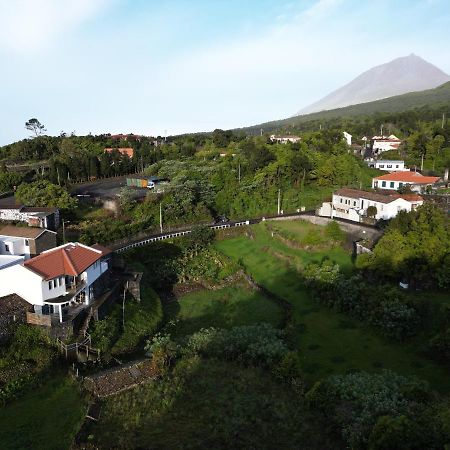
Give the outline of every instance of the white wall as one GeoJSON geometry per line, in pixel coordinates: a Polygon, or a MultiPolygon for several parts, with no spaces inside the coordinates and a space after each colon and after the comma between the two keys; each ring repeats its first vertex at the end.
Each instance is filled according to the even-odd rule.
{"type": "Polygon", "coordinates": [[[56,278],[52,280],[42,280],[41,293],[43,299],[46,300],[58,297],[66,294],[65,276],[62,276],[62,281],[60,277],[56,278]],[[50,289],[49,284],[50,281],[52,281],[52,289],[50,289]]]}
{"type": "Polygon", "coordinates": [[[30,247],[25,245],[26,238],[21,238],[1,235],[0,238],[0,254],[7,255],[25,255],[28,260],[30,256],[30,247]],[[7,252],[4,244],[8,245],[9,250],[7,252]]]}
{"type": "Polygon", "coordinates": [[[16,294],[18,295],[33,305],[43,305],[42,286],[42,280],[40,276],[20,265],[14,265],[0,271],[0,297],[5,295],[16,294]]]}

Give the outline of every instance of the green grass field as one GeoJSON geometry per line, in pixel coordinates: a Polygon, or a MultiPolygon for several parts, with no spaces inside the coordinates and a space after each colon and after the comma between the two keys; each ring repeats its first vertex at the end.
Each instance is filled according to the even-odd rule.
{"type": "Polygon", "coordinates": [[[59,374],[55,374],[43,386],[37,386],[35,390],[28,392],[21,398],[12,403],[0,408],[0,449],[5,450],[29,449],[38,450],[57,450],[68,449],[84,418],[86,406],[81,398],[78,386],[68,378],[59,374]]]}
{"type": "MultiPolygon", "coordinates": [[[[375,371],[390,369],[405,375],[414,375],[429,381],[436,389],[448,391],[450,387],[448,381],[450,372],[440,365],[420,354],[414,341],[401,343],[384,339],[368,326],[343,314],[335,312],[322,306],[311,297],[302,282],[298,268],[311,261],[318,261],[326,256],[338,263],[347,271],[352,270],[351,256],[339,247],[328,250],[309,252],[304,250],[288,247],[270,234],[262,224],[252,228],[255,237],[251,239],[244,236],[216,242],[216,248],[235,260],[241,262],[256,281],[292,304],[295,338],[304,363],[307,380],[311,382],[321,377],[336,373],[342,373],[356,369],[375,371]]],[[[297,224],[300,234],[305,232],[305,226],[299,221],[282,225],[277,223],[277,227],[284,227],[292,234],[297,224]]]]}
{"type": "Polygon", "coordinates": [[[179,301],[168,306],[169,319],[179,319],[173,332],[174,336],[182,336],[194,333],[200,329],[210,327],[227,328],[235,326],[249,325],[264,322],[277,326],[281,323],[283,316],[281,308],[263,295],[247,286],[246,285],[226,287],[217,291],[203,290],[190,293],[181,297],[179,301]]]}

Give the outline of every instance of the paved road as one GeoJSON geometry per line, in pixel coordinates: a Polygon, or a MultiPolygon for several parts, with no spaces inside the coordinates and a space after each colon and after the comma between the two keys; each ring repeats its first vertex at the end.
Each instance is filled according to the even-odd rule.
{"type": "MultiPolygon", "coordinates": [[[[191,233],[193,226],[185,228],[179,229],[168,232],[149,235],[137,238],[131,238],[109,245],[111,249],[117,252],[122,252],[134,248],[146,245],[153,242],[184,236],[191,233]]],[[[223,229],[241,227],[259,223],[266,220],[277,220],[289,218],[303,218],[308,219],[314,217],[314,212],[310,211],[304,211],[306,212],[294,213],[256,218],[246,220],[234,221],[223,223],[209,224],[208,226],[212,229],[223,229]]],[[[342,219],[338,219],[336,221],[350,224],[361,229],[365,229],[373,231],[375,227],[365,225],[356,223],[342,219]]]]}

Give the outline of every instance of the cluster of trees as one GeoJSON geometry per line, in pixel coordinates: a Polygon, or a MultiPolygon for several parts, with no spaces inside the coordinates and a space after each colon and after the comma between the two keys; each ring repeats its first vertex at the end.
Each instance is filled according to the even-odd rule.
{"type": "Polygon", "coordinates": [[[402,279],[415,287],[428,288],[439,287],[444,289],[450,287],[450,225],[445,213],[433,204],[427,203],[416,210],[408,213],[402,210],[389,224],[384,234],[375,247],[373,253],[359,255],[357,259],[357,266],[379,279],[395,281],[402,279]]]}
{"type": "Polygon", "coordinates": [[[370,374],[361,372],[345,375],[333,376],[318,382],[307,392],[305,398],[313,410],[319,410],[327,419],[329,424],[339,430],[349,448],[377,450],[403,449],[407,450],[438,449],[445,448],[450,439],[449,406],[443,402],[438,402],[426,383],[401,376],[388,371],[379,374],[370,374]]]}
{"type": "Polygon", "coordinates": [[[359,274],[348,277],[341,273],[337,264],[333,264],[330,260],[325,259],[320,263],[311,263],[304,268],[303,275],[306,283],[310,288],[316,298],[327,306],[368,323],[379,329],[387,337],[398,339],[404,339],[414,334],[418,331],[421,321],[421,315],[416,304],[411,301],[396,288],[388,285],[368,283],[359,274]]]}

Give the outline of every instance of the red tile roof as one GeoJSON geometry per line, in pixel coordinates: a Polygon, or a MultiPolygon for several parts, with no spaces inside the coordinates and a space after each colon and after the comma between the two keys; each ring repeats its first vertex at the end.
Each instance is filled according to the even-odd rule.
{"type": "Polygon", "coordinates": [[[75,276],[79,275],[103,256],[103,251],[77,243],[69,243],[54,249],[46,251],[35,257],[25,262],[24,265],[28,268],[42,276],[46,279],[51,279],[63,275],[68,275],[75,276]]]}
{"type": "Polygon", "coordinates": [[[119,152],[120,154],[128,156],[130,158],[132,158],[134,154],[134,152],[133,148],[105,148],[105,150],[103,150],[107,153],[110,153],[114,151],[115,150],[119,152]]]}
{"type": "Polygon", "coordinates": [[[405,171],[401,172],[394,172],[373,178],[377,180],[396,181],[408,183],[419,184],[431,184],[436,183],[439,179],[439,177],[425,176],[419,173],[410,171],[405,171]]]}
{"type": "Polygon", "coordinates": [[[387,204],[392,202],[400,198],[410,202],[414,202],[423,201],[423,199],[420,195],[414,194],[400,194],[396,192],[388,191],[384,190],[380,190],[376,192],[372,192],[349,188],[342,188],[336,191],[334,195],[358,199],[360,198],[387,204]]]}

